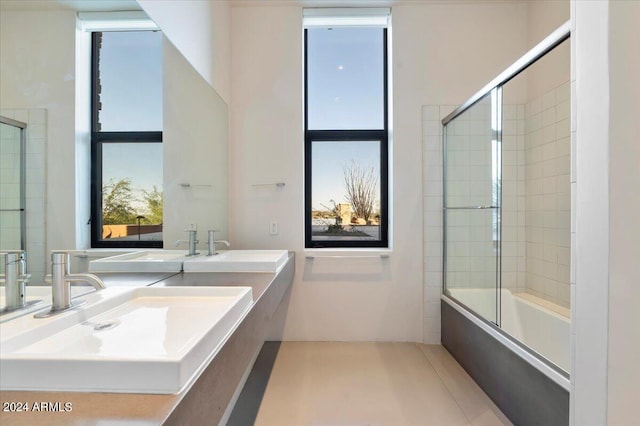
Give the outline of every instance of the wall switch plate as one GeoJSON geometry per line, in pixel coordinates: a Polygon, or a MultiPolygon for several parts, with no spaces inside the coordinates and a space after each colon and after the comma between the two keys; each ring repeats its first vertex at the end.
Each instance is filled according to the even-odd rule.
{"type": "Polygon", "coordinates": [[[270,222],[269,233],[271,235],[277,235],[278,233],[278,222],[276,221],[272,221],[270,222]]]}

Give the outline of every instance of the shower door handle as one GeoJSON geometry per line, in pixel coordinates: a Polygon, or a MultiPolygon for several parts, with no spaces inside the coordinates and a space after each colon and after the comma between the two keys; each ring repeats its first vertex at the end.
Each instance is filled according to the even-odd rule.
{"type": "Polygon", "coordinates": [[[484,205],[486,206],[473,206],[453,207],[444,207],[443,210],[460,210],[479,209],[497,209],[500,207],[498,206],[484,205]]]}

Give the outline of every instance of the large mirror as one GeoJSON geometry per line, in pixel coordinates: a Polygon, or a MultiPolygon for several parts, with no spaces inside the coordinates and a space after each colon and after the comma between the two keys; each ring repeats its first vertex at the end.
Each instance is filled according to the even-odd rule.
{"type": "MultiPolygon", "coordinates": [[[[107,9],[111,6],[140,9],[136,1],[100,2],[74,1],[72,11],[69,2],[39,2],[3,1],[0,5],[0,115],[26,124],[25,180],[26,184],[26,232],[27,269],[32,275],[30,285],[42,285],[49,266],[48,252],[60,249],[81,251],[90,248],[90,136],[89,132],[90,82],[90,36],[80,30],[77,21],[77,12],[94,11],[99,2],[107,9]],[[60,9],[50,10],[55,3],[60,9]]],[[[165,248],[174,248],[176,240],[185,238],[184,230],[195,223],[201,236],[209,229],[218,229],[220,238],[228,238],[228,187],[227,183],[228,107],[225,101],[201,76],[165,36],[162,43],[163,129],[162,157],[163,239],[165,248]]],[[[14,249],[13,244],[2,236],[0,249],[14,249]]]]}

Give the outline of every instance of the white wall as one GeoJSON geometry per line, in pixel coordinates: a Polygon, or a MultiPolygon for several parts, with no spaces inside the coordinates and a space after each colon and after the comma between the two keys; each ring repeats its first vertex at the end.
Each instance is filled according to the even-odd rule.
{"type": "Polygon", "coordinates": [[[570,2],[567,0],[529,0],[527,3],[527,38],[528,48],[531,48],[556,29],[570,19],[570,2]]]}
{"type": "Polygon", "coordinates": [[[575,26],[572,37],[573,60],[572,65],[572,140],[572,192],[576,195],[571,209],[575,212],[575,232],[572,236],[575,256],[572,260],[572,330],[571,413],[572,425],[607,424],[607,378],[609,259],[609,173],[610,168],[609,145],[609,57],[608,40],[609,26],[607,1],[590,2],[572,1],[572,22],[575,26]]]}
{"type": "Polygon", "coordinates": [[[640,350],[640,311],[637,306],[640,299],[640,271],[638,242],[640,238],[640,147],[640,85],[637,80],[640,73],[640,55],[637,50],[640,43],[640,2],[627,2],[611,1],[609,5],[610,103],[609,120],[610,126],[609,141],[610,169],[609,192],[610,210],[608,360],[608,381],[607,420],[610,425],[632,424],[637,421],[640,394],[638,388],[640,381],[640,367],[636,357],[640,350]]]}
{"type": "Polygon", "coordinates": [[[185,240],[188,236],[184,231],[192,223],[198,225],[200,248],[206,249],[206,230],[213,229],[221,231],[215,238],[228,238],[228,106],[213,89],[193,68],[184,57],[165,37],[163,44],[163,189],[164,193],[163,230],[164,247],[168,249],[174,248],[174,242],[179,239],[185,240]],[[189,183],[192,187],[184,188],[183,183],[189,183]]]}
{"type": "Polygon", "coordinates": [[[637,242],[640,237],[640,205],[637,189],[640,183],[639,161],[640,155],[640,126],[636,118],[640,112],[640,87],[636,77],[640,71],[640,58],[635,48],[640,40],[640,32],[637,25],[640,19],[640,3],[608,1],[593,2],[572,1],[572,19],[575,24],[574,63],[575,83],[573,101],[577,176],[576,225],[575,299],[573,340],[574,354],[572,405],[572,424],[590,424],[630,425],[637,423],[637,408],[640,401],[637,390],[640,376],[637,354],[640,349],[640,315],[638,309],[640,273],[637,242]]]}
{"type": "Polygon", "coordinates": [[[228,104],[230,100],[230,32],[231,18],[229,1],[169,0],[137,0],[147,15],[157,23],[168,41],[164,42],[164,107],[163,154],[164,218],[163,237],[166,248],[173,248],[175,240],[187,238],[184,232],[192,223],[197,225],[201,251],[206,248],[206,230],[211,229],[220,231],[215,238],[228,239],[228,104]],[[191,184],[189,188],[182,187],[184,183],[191,184]]]}
{"type": "MultiPolygon", "coordinates": [[[[527,2],[527,45],[532,48],[555,30],[570,19],[569,0],[533,0],[527,2]]],[[[529,96],[525,102],[531,101],[535,97],[546,93],[567,82],[568,78],[567,72],[570,68],[570,43],[567,42],[555,49],[552,55],[553,59],[548,56],[545,60],[535,63],[536,71],[527,73],[527,88],[529,96]]]]}
{"type": "Polygon", "coordinates": [[[208,1],[196,0],[138,0],[139,4],[147,14],[162,30],[165,35],[177,48],[193,66],[197,71],[222,97],[225,102],[229,103],[230,99],[230,2],[225,0],[208,1]]]}
{"type": "MultiPolygon", "coordinates": [[[[424,256],[423,303],[423,342],[440,343],[440,325],[439,290],[442,284],[442,232],[441,223],[442,183],[438,176],[438,168],[441,176],[441,150],[418,151],[423,136],[438,141],[427,142],[425,146],[437,146],[440,140],[439,129],[422,128],[421,105],[459,105],[519,57],[526,51],[526,4],[445,3],[414,5],[404,4],[393,8],[394,100],[394,166],[396,170],[394,191],[395,215],[401,207],[409,209],[394,220],[403,231],[396,234],[397,241],[408,245],[401,255],[415,257],[416,262],[424,256]],[[421,223],[416,223],[409,212],[426,212],[427,223],[439,223],[425,228],[423,246],[418,249],[413,248],[414,235],[423,235],[421,223]],[[415,191],[419,186],[422,155],[436,157],[423,159],[429,166],[423,180],[423,191],[415,191]],[[417,203],[414,197],[420,196],[419,192],[424,192],[424,203],[417,203]]],[[[444,115],[441,106],[439,119],[444,115]]],[[[405,276],[399,268],[398,276],[405,276]]]]}
{"type": "MultiPolygon", "coordinates": [[[[439,313],[423,324],[423,255],[422,148],[421,105],[426,104],[459,104],[525,51],[525,4],[437,4],[393,6],[393,49],[394,107],[392,178],[393,249],[388,260],[372,258],[357,261],[331,258],[308,260],[305,255],[321,255],[316,251],[304,251],[303,198],[302,40],[301,7],[293,4],[268,7],[244,3],[232,9],[232,82],[230,179],[231,206],[230,233],[236,248],[285,248],[297,251],[297,271],[292,292],[285,331],[285,339],[322,340],[356,340],[439,341],[439,313]],[[281,226],[279,236],[268,236],[270,220],[277,220],[281,226]],[[250,185],[279,181],[287,183],[282,190],[271,187],[254,187],[250,185]]],[[[430,308],[437,309],[438,293],[430,291],[430,308]]],[[[439,185],[431,187],[430,197],[440,200],[439,185]]],[[[440,247],[440,237],[434,234],[429,246],[440,247]]]]}
{"type": "MultiPolygon", "coordinates": [[[[3,10],[0,16],[0,50],[2,54],[0,65],[0,109],[47,109],[47,140],[48,148],[46,168],[46,228],[47,252],[52,249],[74,248],[76,243],[75,142],[75,45],[76,17],[73,11],[15,11],[3,10]]],[[[89,218],[83,217],[84,222],[89,218]]]]}

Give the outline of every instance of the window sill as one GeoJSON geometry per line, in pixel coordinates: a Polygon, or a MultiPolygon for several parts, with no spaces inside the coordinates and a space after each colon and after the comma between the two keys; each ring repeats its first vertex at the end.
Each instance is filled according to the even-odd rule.
{"type": "Polygon", "coordinates": [[[388,248],[346,248],[342,249],[332,248],[307,248],[302,251],[305,258],[343,258],[354,257],[358,258],[367,257],[374,257],[389,258],[393,251],[392,249],[388,248]]]}

